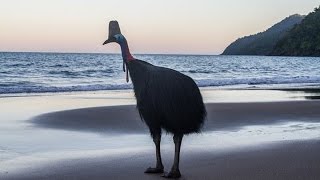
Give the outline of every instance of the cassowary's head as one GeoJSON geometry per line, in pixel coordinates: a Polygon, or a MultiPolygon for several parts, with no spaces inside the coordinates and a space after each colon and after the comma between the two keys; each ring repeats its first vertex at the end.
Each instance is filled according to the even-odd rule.
{"type": "Polygon", "coordinates": [[[113,42],[115,42],[119,44],[121,48],[123,60],[123,70],[127,72],[127,76],[126,78],[128,83],[128,72],[125,67],[127,62],[135,60],[135,59],[131,54],[129,50],[128,44],[125,37],[121,34],[120,28],[118,22],[116,21],[110,21],[109,26],[109,34],[108,39],[102,44],[104,45],[113,42]]]}
{"type": "Polygon", "coordinates": [[[115,42],[119,44],[122,44],[125,40],[124,36],[121,33],[121,31],[119,25],[117,21],[110,21],[109,26],[109,34],[108,38],[103,44],[103,45],[113,42],[115,42]]]}
{"type": "Polygon", "coordinates": [[[130,61],[134,59],[129,50],[128,44],[126,39],[121,33],[119,25],[117,21],[110,21],[109,26],[109,34],[108,39],[102,44],[104,45],[109,43],[114,42],[118,43],[121,47],[122,54],[124,62],[130,61]]]}

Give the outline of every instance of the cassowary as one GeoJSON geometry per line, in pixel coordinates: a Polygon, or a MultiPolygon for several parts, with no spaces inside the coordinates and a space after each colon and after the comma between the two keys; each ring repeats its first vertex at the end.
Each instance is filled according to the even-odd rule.
{"type": "Polygon", "coordinates": [[[193,133],[199,132],[205,120],[206,112],[202,97],[196,83],[189,77],[177,71],[167,68],[155,66],[147,62],[136,59],[131,55],[126,38],[121,33],[119,25],[117,21],[111,21],[109,25],[109,38],[102,44],[104,45],[108,43],[115,42],[119,44],[121,48],[123,60],[123,68],[127,75],[127,82],[128,80],[128,71],[132,80],[135,95],[137,102],[137,108],[142,119],[148,126],[152,137],[156,147],[156,168],[148,167],[144,173],[164,173],[164,167],[161,158],[160,149],[161,133],[163,129],[168,132],[173,134],[173,139],[175,146],[175,151],[174,162],[170,172],[163,175],[163,177],[170,178],[177,178],[181,177],[179,166],[180,149],[183,135],[193,133]]]}

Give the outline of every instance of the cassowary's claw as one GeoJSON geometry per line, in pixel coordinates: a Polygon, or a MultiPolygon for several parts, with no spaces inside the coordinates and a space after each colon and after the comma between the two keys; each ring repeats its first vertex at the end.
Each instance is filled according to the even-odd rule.
{"type": "Polygon", "coordinates": [[[154,168],[150,167],[146,169],[144,173],[152,174],[163,173],[164,172],[164,168],[156,168],[158,167],[154,168]]]}
{"type": "Polygon", "coordinates": [[[174,179],[182,177],[181,176],[180,171],[178,170],[174,171],[170,171],[169,173],[165,173],[162,177],[170,179],[174,179]]]}

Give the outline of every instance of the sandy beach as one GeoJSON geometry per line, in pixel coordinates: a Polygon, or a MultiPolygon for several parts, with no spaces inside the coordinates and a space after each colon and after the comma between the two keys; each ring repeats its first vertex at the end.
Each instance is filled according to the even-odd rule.
{"type": "MultiPolygon", "coordinates": [[[[53,94],[37,96],[5,97],[0,98],[2,110],[0,114],[0,179],[161,179],[160,175],[147,175],[143,173],[144,169],[155,164],[154,146],[146,126],[140,119],[135,107],[133,94],[127,90],[118,92],[107,92],[71,94],[53,94]]],[[[319,95],[315,93],[280,91],[270,90],[255,92],[256,97],[251,96],[252,90],[240,91],[234,91],[202,90],[208,113],[208,118],[201,133],[185,137],[182,147],[181,156],[181,165],[182,179],[320,179],[320,119],[320,100],[308,100],[310,96],[315,96],[319,95]]],[[[174,150],[171,135],[164,133],[162,143],[162,154],[166,172],[170,169],[174,150]]]]}

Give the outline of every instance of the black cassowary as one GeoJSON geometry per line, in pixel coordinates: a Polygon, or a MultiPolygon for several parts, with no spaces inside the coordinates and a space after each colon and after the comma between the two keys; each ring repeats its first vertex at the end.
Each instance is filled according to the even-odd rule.
{"type": "Polygon", "coordinates": [[[109,38],[102,44],[104,45],[111,42],[115,42],[119,44],[122,50],[123,64],[124,72],[126,69],[127,79],[128,82],[128,71],[129,73],[133,84],[135,96],[137,101],[137,106],[140,116],[148,126],[152,137],[156,147],[156,156],[157,162],[155,168],[148,168],[144,173],[163,173],[164,169],[161,158],[160,149],[161,133],[162,129],[174,134],[173,138],[175,145],[175,153],[174,162],[171,171],[163,176],[167,178],[179,178],[181,175],[179,169],[179,165],[180,149],[183,135],[193,133],[199,132],[206,116],[206,112],[202,97],[196,83],[189,77],[177,71],[162,67],[155,66],[151,64],[134,58],[130,53],[127,41],[121,33],[120,28],[117,21],[111,21],[109,25],[109,38]]]}

